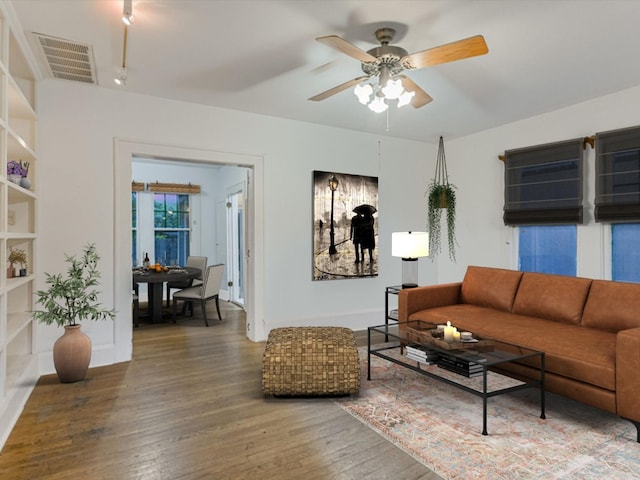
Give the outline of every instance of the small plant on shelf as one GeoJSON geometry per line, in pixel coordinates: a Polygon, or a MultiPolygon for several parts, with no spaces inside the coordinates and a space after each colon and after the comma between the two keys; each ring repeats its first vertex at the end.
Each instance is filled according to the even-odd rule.
{"type": "Polygon", "coordinates": [[[9,161],[7,164],[7,175],[16,175],[22,177],[26,177],[28,173],[29,162],[24,162],[22,160],[18,161],[9,161]]]}
{"type": "Polygon", "coordinates": [[[7,277],[14,277],[16,272],[15,267],[16,265],[20,265],[25,272],[26,276],[27,262],[27,254],[24,250],[9,248],[9,256],[7,260],[10,264],[7,270],[7,277]]]}

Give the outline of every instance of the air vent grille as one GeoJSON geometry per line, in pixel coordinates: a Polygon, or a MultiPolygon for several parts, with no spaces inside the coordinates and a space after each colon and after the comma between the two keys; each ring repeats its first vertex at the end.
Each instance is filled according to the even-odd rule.
{"type": "Polygon", "coordinates": [[[52,77],[56,78],[93,84],[97,84],[92,46],[75,42],[34,32],[32,35],[35,39],[52,77]]]}

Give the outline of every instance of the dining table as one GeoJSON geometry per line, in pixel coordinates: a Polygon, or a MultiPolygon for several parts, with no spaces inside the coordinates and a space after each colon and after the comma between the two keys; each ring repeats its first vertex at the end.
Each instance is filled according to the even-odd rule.
{"type": "Polygon", "coordinates": [[[162,322],[162,309],[164,285],[165,282],[182,282],[194,279],[202,275],[201,269],[190,267],[168,267],[157,271],[153,266],[147,269],[143,268],[133,268],[132,275],[134,284],[148,283],[148,301],[149,317],[152,323],[158,323],[162,322]]]}

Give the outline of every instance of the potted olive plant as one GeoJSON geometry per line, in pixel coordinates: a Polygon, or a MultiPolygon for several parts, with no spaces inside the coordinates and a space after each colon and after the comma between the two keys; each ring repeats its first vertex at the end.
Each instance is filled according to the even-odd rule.
{"type": "Polygon", "coordinates": [[[446,221],[449,258],[455,262],[455,256],[456,240],[455,235],[456,203],[455,186],[448,181],[448,177],[444,147],[443,137],[440,137],[438,154],[436,165],[436,172],[434,178],[430,183],[427,190],[428,204],[428,214],[429,246],[430,254],[435,256],[441,252],[441,221],[443,209],[446,209],[446,221]]]}
{"type": "Polygon", "coordinates": [[[65,334],[55,342],[53,350],[54,364],[60,381],[66,383],[79,381],[85,377],[91,358],[91,340],[81,331],[79,322],[83,320],[99,320],[109,318],[114,319],[115,311],[104,308],[98,301],[99,292],[95,289],[99,284],[100,273],[98,269],[99,258],[94,244],[86,244],[81,257],[65,255],[66,261],[69,265],[65,275],[45,273],[48,289],[36,291],[36,301],[43,309],[34,312],[33,317],[37,320],[49,325],[54,323],[65,328],[65,334]]]}

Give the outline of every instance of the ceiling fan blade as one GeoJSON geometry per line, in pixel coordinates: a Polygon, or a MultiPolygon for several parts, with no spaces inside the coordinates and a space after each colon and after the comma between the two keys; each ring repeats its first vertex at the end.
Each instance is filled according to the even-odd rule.
{"type": "Polygon", "coordinates": [[[404,67],[411,70],[418,69],[472,57],[482,55],[488,53],[488,48],[482,35],[478,35],[454,42],[411,54],[403,58],[401,62],[404,67]]]}
{"type": "Polygon", "coordinates": [[[413,107],[417,109],[433,101],[433,98],[429,95],[420,87],[412,80],[408,76],[401,75],[402,84],[405,90],[411,92],[411,91],[415,92],[415,95],[410,102],[413,107]]]}
{"type": "Polygon", "coordinates": [[[309,98],[308,100],[315,101],[321,101],[345,90],[351,87],[356,85],[362,81],[370,77],[367,76],[362,76],[353,79],[330,89],[326,91],[309,98]]]}
{"type": "Polygon", "coordinates": [[[316,38],[317,41],[337,50],[364,63],[368,63],[377,61],[377,58],[368,53],[338,36],[334,35],[325,36],[316,38]]]}

